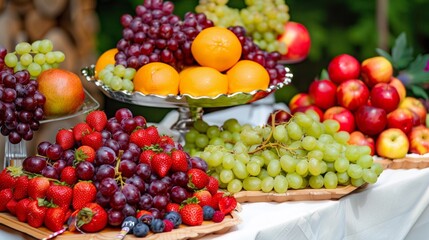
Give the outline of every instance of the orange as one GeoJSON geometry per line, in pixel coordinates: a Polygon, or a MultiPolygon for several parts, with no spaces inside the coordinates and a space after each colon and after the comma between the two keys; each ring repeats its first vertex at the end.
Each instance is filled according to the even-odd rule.
{"type": "Polygon", "coordinates": [[[209,67],[198,66],[194,66],[185,69],[180,72],[180,82],[179,89],[181,94],[187,94],[194,97],[200,97],[202,96],[213,97],[217,96],[221,94],[226,94],[228,90],[228,81],[226,76],[217,70],[213,68],[209,67]]]}
{"type": "Polygon", "coordinates": [[[165,63],[159,62],[152,62],[145,65],[138,69],[134,77],[134,86],[135,90],[143,93],[144,94],[169,95],[177,95],[179,87],[179,74],[176,69],[169,65],[165,63]]]}
{"type": "Polygon", "coordinates": [[[101,54],[97,60],[95,66],[95,76],[97,77],[99,72],[105,68],[108,64],[115,64],[115,56],[118,51],[116,48],[111,48],[113,49],[110,49],[101,54]]]}
{"type": "Polygon", "coordinates": [[[267,71],[263,66],[258,63],[254,61],[248,60],[241,60],[236,64],[232,68],[228,70],[226,74],[228,79],[229,85],[229,93],[242,92],[251,92],[255,90],[264,90],[268,88],[270,80],[269,75],[267,71]]]}
{"type": "Polygon", "coordinates": [[[221,27],[209,27],[201,31],[192,42],[191,49],[192,54],[196,61],[202,66],[211,67],[216,69],[222,72],[230,68],[240,59],[242,51],[242,47],[240,41],[233,32],[225,28],[221,27]]]}

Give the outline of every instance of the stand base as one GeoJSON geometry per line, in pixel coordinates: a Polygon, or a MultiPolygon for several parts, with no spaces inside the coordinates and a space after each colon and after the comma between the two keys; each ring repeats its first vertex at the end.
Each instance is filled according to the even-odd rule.
{"type": "Polygon", "coordinates": [[[11,144],[7,137],[5,140],[5,155],[4,159],[3,168],[4,169],[9,166],[22,166],[22,163],[27,156],[27,152],[26,143],[24,140],[17,144],[11,144]]]}

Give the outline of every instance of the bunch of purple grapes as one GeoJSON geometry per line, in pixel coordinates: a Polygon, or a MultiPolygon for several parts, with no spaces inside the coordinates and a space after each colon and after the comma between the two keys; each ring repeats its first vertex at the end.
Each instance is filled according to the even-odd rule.
{"type": "Polygon", "coordinates": [[[183,22],[177,15],[173,15],[174,5],[171,1],[155,0],[145,0],[143,4],[137,6],[135,11],[136,15],[124,14],[120,20],[122,27],[123,25],[122,38],[117,43],[116,48],[119,50],[115,57],[116,63],[127,67],[131,67],[137,69],[146,64],[152,62],[164,62],[174,67],[179,70],[186,65],[193,65],[195,61],[191,53],[191,45],[193,40],[200,31],[206,28],[213,26],[213,22],[205,17],[207,16],[201,13],[197,14],[189,12],[185,14],[183,22]]]}
{"type": "Polygon", "coordinates": [[[268,71],[270,78],[270,85],[275,85],[279,83],[284,81],[286,73],[285,67],[282,64],[278,63],[281,59],[281,55],[278,51],[271,52],[267,52],[259,48],[254,42],[251,37],[246,35],[246,29],[242,26],[233,26],[227,28],[230,30],[238,37],[242,46],[242,54],[241,59],[252,60],[262,65],[268,71]]]}
{"type": "Polygon", "coordinates": [[[8,136],[9,141],[14,144],[16,144],[24,140],[28,141],[32,139],[34,134],[33,132],[39,129],[40,123],[44,116],[43,106],[46,100],[45,96],[38,91],[38,85],[37,81],[31,80],[29,72],[25,70],[15,72],[4,64],[4,59],[7,53],[5,48],[0,47],[0,127],[1,127],[0,131],[3,136],[8,136]]]}

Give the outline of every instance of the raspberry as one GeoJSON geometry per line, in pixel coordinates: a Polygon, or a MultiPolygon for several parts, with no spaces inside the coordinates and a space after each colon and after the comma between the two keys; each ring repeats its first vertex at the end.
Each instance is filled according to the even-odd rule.
{"type": "Polygon", "coordinates": [[[167,219],[165,219],[163,220],[164,224],[164,232],[168,232],[173,231],[171,230],[175,227],[174,226],[173,222],[167,219]]]}
{"type": "Polygon", "coordinates": [[[218,222],[222,222],[225,217],[225,214],[223,212],[219,211],[215,211],[215,213],[213,215],[212,221],[218,223],[218,222]]]}

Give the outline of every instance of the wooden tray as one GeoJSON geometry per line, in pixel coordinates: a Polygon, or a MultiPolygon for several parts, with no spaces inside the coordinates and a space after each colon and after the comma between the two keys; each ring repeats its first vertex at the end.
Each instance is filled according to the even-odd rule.
{"type": "Polygon", "coordinates": [[[375,160],[373,161],[381,163],[385,169],[419,169],[428,168],[429,166],[429,156],[416,157],[412,157],[411,155],[400,159],[389,159],[377,157],[373,159],[375,160]]]}
{"type": "Polygon", "coordinates": [[[235,194],[234,195],[238,202],[242,203],[245,202],[275,202],[296,201],[319,200],[336,200],[341,198],[357,190],[366,186],[366,184],[360,187],[356,187],[351,185],[343,186],[339,186],[335,189],[309,189],[291,190],[287,190],[286,193],[274,193],[276,192],[265,193],[261,191],[242,191],[235,194]]]}
{"type": "MultiPolygon", "coordinates": [[[[151,234],[143,238],[146,240],[150,240],[154,239],[161,240],[178,240],[198,238],[212,233],[221,234],[226,232],[234,226],[239,224],[241,220],[238,215],[238,211],[241,209],[239,205],[230,215],[226,216],[222,222],[216,223],[209,221],[204,221],[202,225],[198,226],[190,227],[182,225],[178,228],[170,232],[151,234]]],[[[0,213],[0,223],[9,227],[38,239],[41,239],[50,235],[52,232],[44,227],[34,228],[25,223],[18,221],[16,217],[8,213],[0,213]]],[[[98,233],[85,234],[70,232],[68,231],[54,238],[60,240],[88,239],[95,240],[108,240],[115,239],[115,236],[119,233],[120,229],[116,228],[108,228],[98,233]]],[[[135,237],[131,234],[129,234],[123,239],[128,240],[132,240],[143,239],[135,237]]]]}

